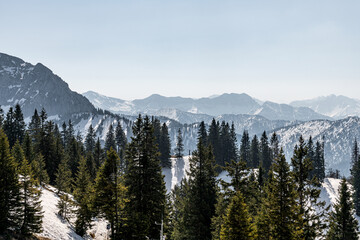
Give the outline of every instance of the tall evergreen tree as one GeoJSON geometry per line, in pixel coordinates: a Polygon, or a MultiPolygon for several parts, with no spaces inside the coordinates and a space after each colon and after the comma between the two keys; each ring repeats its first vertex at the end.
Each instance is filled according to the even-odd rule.
{"type": "Polygon", "coordinates": [[[211,220],[215,213],[216,195],[217,190],[216,177],[216,173],[214,167],[214,157],[212,154],[211,147],[205,147],[202,142],[201,133],[201,127],[198,133],[198,143],[197,150],[193,152],[193,156],[190,160],[189,185],[187,196],[184,201],[184,207],[180,224],[182,232],[178,235],[176,239],[205,239],[211,239],[211,220]]]}
{"type": "Polygon", "coordinates": [[[98,137],[95,145],[94,154],[94,160],[96,168],[99,169],[101,165],[103,162],[104,157],[103,154],[104,156],[103,150],[101,146],[100,140],[98,137]]]}
{"type": "Polygon", "coordinates": [[[294,185],[294,181],[290,171],[290,168],[281,149],[279,155],[274,160],[269,176],[269,180],[266,192],[266,198],[263,199],[263,203],[262,210],[259,214],[257,221],[258,228],[260,232],[264,232],[264,225],[269,231],[269,239],[285,240],[300,239],[300,235],[302,234],[300,209],[296,200],[297,199],[296,186],[294,185]]]}
{"type": "Polygon", "coordinates": [[[40,198],[41,190],[37,188],[37,183],[33,176],[32,170],[30,165],[24,157],[19,171],[21,175],[20,183],[21,187],[20,195],[21,197],[20,206],[21,204],[21,213],[19,217],[20,229],[21,234],[26,235],[30,235],[33,233],[38,233],[42,231],[42,221],[43,215],[40,198]]]}
{"type": "Polygon", "coordinates": [[[87,134],[85,138],[85,146],[86,152],[94,153],[93,152],[95,147],[96,141],[96,134],[91,124],[88,129],[87,134]]]}
{"type": "Polygon", "coordinates": [[[28,127],[29,135],[30,135],[33,142],[38,141],[41,136],[41,121],[39,116],[38,113],[37,108],[36,110],[35,108],[34,113],[29,124],[29,129],[28,127]]]}
{"type": "Polygon", "coordinates": [[[127,143],[127,139],[125,133],[122,128],[120,121],[119,120],[115,130],[115,140],[119,156],[120,156],[120,160],[123,161],[125,154],[125,150],[127,143]]]}
{"type": "Polygon", "coordinates": [[[18,167],[19,170],[19,166],[20,168],[22,162],[25,157],[23,150],[21,147],[21,146],[18,140],[17,140],[11,151],[12,156],[13,156],[18,167]]]}
{"type": "Polygon", "coordinates": [[[3,109],[1,108],[1,104],[0,107],[0,130],[3,126],[4,116],[3,109]]]}
{"type": "MultiPolygon", "coordinates": [[[[208,133],[208,145],[209,143],[212,147],[215,160],[215,163],[221,165],[223,165],[223,159],[222,159],[224,156],[223,152],[220,150],[223,150],[221,144],[220,135],[220,131],[219,122],[215,122],[217,121],[213,118],[213,119],[210,125],[208,133]]],[[[225,128],[224,131],[226,131],[225,128]]],[[[225,121],[224,124],[225,126],[225,121]]]]}
{"type": "Polygon", "coordinates": [[[166,193],[165,184],[161,169],[158,150],[155,141],[154,130],[149,118],[146,116],[143,120],[140,115],[133,126],[133,136],[126,155],[127,165],[127,171],[125,175],[125,185],[128,189],[127,196],[131,203],[126,204],[127,226],[126,238],[139,239],[144,239],[146,235],[151,239],[159,238],[160,230],[156,223],[161,223],[164,213],[166,201],[165,195],[166,193]]]}
{"type": "Polygon", "coordinates": [[[115,150],[117,149],[116,146],[115,135],[114,130],[112,125],[111,123],[108,129],[108,131],[106,135],[105,144],[105,148],[103,148],[107,151],[109,151],[111,147],[112,148],[115,150]]]}
{"type": "Polygon", "coordinates": [[[254,167],[252,164],[250,154],[250,140],[248,132],[245,129],[244,131],[241,139],[240,150],[240,158],[244,161],[245,161],[248,167],[254,167]]]}
{"type": "Polygon", "coordinates": [[[277,135],[276,132],[274,132],[271,137],[270,141],[271,153],[271,158],[274,159],[279,155],[280,151],[279,140],[277,135]]]}
{"type": "Polygon", "coordinates": [[[170,137],[168,132],[168,128],[166,124],[164,122],[161,128],[160,144],[159,147],[160,154],[160,159],[161,165],[162,167],[171,168],[171,162],[170,158],[171,146],[170,137]]]}
{"type": "Polygon", "coordinates": [[[229,206],[226,211],[226,215],[224,219],[224,223],[221,227],[221,231],[220,240],[249,240],[255,238],[255,230],[252,224],[252,220],[248,211],[247,206],[241,193],[237,193],[232,199],[229,206]]]}
{"type": "Polygon", "coordinates": [[[44,159],[41,153],[37,153],[39,154],[36,154],[32,162],[30,163],[33,174],[34,179],[38,182],[40,186],[42,186],[47,183],[49,183],[49,177],[47,173],[44,159]]]}
{"type": "Polygon", "coordinates": [[[62,217],[67,220],[71,212],[72,207],[70,202],[70,198],[68,194],[71,190],[71,180],[72,180],[71,176],[72,174],[69,165],[69,159],[68,155],[65,155],[65,156],[61,161],[58,167],[56,174],[56,186],[58,190],[59,200],[57,205],[59,209],[59,210],[58,214],[62,217]]]}
{"type": "Polygon", "coordinates": [[[16,227],[17,221],[16,215],[18,214],[19,202],[19,192],[20,188],[18,178],[18,174],[16,170],[16,164],[14,159],[10,153],[9,144],[7,138],[2,129],[0,129],[0,233],[12,228],[16,227]]]}
{"type": "Polygon", "coordinates": [[[258,139],[256,135],[255,134],[251,142],[250,152],[251,156],[251,165],[248,167],[255,168],[256,168],[260,166],[260,150],[259,143],[258,139]]]}
{"type": "Polygon", "coordinates": [[[352,164],[350,172],[351,172],[353,189],[354,189],[353,196],[354,205],[355,209],[357,215],[360,216],[360,162],[358,146],[357,140],[355,139],[352,151],[351,162],[352,164]]]}
{"type": "Polygon", "coordinates": [[[26,125],[25,123],[23,114],[21,108],[19,104],[16,104],[14,114],[14,125],[15,139],[22,143],[25,133],[25,129],[26,125]]]}
{"type": "Polygon", "coordinates": [[[126,221],[125,210],[125,204],[128,200],[125,199],[126,189],[123,181],[123,177],[120,173],[120,161],[119,157],[114,149],[110,148],[110,149],[107,153],[107,157],[104,163],[100,168],[97,175],[95,183],[95,206],[98,210],[100,214],[106,218],[110,222],[111,228],[111,239],[132,239],[132,237],[128,238],[124,238],[124,222],[126,221]]]}
{"type": "Polygon", "coordinates": [[[4,121],[3,127],[4,131],[7,136],[10,147],[13,148],[11,147],[15,144],[16,140],[15,128],[14,123],[14,111],[12,107],[10,107],[6,115],[6,119],[4,121]]]}
{"type": "Polygon", "coordinates": [[[197,140],[199,141],[201,139],[202,144],[205,146],[209,145],[208,144],[208,138],[206,128],[204,121],[202,121],[201,123],[200,121],[197,140]]]}
{"type": "Polygon", "coordinates": [[[333,211],[330,214],[329,224],[329,228],[326,239],[331,240],[355,240],[359,239],[358,234],[358,222],[354,216],[354,208],[353,203],[351,199],[351,194],[345,179],[343,179],[340,186],[339,191],[339,198],[337,202],[333,207],[333,211]]]}
{"type": "Polygon", "coordinates": [[[184,147],[183,142],[181,129],[179,127],[177,134],[177,139],[176,143],[175,154],[176,158],[182,158],[183,156],[184,147]]]}
{"type": "Polygon", "coordinates": [[[264,170],[265,176],[267,176],[270,169],[271,163],[271,152],[269,146],[268,138],[265,131],[264,131],[261,137],[260,142],[260,163],[264,170]]]}
{"type": "Polygon", "coordinates": [[[325,177],[325,168],[324,149],[324,145],[318,141],[317,140],[315,147],[315,152],[313,165],[314,169],[314,173],[317,178],[320,181],[318,182],[323,182],[325,177]]]}
{"type": "Polygon", "coordinates": [[[93,212],[92,213],[91,199],[92,187],[90,175],[87,168],[86,159],[81,157],[79,164],[78,170],[76,175],[73,195],[76,202],[77,208],[75,211],[76,215],[75,230],[78,235],[84,236],[87,230],[87,229],[91,228],[92,224],[91,223],[93,212]]]}
{"type": "Polygon", "coordinates": [[[298,145],[296,145],[294,150],[294,154],[291,160],[292,168],[292,172],[296,186],[296,190],[298,194],[298,202],[300,210],[300,214],[302,215],[302,223],[301,221],[303,232],[302,237],[305,239],[316,239],[324,231],[325,225],[322,221],[323,217],[324,219],[326,209],[324,209],[325,203],[319,200],[321,189],[316,186],[320,185],[317,179],[315,178],[310,179],[309,177],[312,170],[312,162],[308,155],[308,149],[304,139],[300,136],[298,145]]]}
{"type": "Polygon", "coordinates": [[[28,131],[26,131],[22,146],[22,148],[24,152],[25,158],[31,163],[34,157],[34,153],[33,146],[30,135],[29,135],[28,131]]]}

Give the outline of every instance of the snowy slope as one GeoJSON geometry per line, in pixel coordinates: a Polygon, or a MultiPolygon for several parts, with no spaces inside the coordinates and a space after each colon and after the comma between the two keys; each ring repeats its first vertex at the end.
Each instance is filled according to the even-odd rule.
{"type": "MultiPolygon", "coordinates": [[[[42,188],[42,194],[41,198],[42,204],[41,203],[44,214],[43,223],[43,232],[39,236],[45,237],[50,239],[59,240],[82,240],[83,238],[76,234],[73,227],[69,222],[64,220],[57,214],[58,212],[57,204],[60,197],[56,193],[56,189],[50,186],[46,186],[46,188],[42,188]]],[[[107,232],[106,226],[108,224],[104,221],[101,221],[94,219],[94,225],[92,229],[87,232],[96,238],[91,238],[89,234],[86,239],[106,240],[107,232]]],[[[72,219],[72,223],[73,221],[76,219],[72,219]]]]}
{"type": "Polygon", "coordinates": [[[289,104],[295,107],[307,107],[321,114],[337,119],[344,118],[350,116],[360,116],[360,100],[351,98],[345,96],[339,95],[328,95],[330,96],[320,97],[313,99],[299,101],[295,101],[289,104]]]}

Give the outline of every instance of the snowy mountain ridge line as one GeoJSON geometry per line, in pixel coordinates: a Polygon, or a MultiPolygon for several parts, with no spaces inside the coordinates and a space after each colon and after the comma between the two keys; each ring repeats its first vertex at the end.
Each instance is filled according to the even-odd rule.
{"type": "MultiPolygon", "coordinates": [[[[225,114],[242,114],[263,116],[271,120],[290,120],[288,121],[300,120],[304,121],[316,119],[332,119],[327,116],[319,114],[307,107],[295,107],[285,104],[280,104],[267,101],[261,102],[244,93],[240,94],[231,93],[213,97],[196,99],[177,97],[165,97],[158,94],[154,94],[144,99],[138,99],[131,101],[127,101],[105,96],[92,91],[89,91],[82,94],[86,97],[93,103],[95,107],[110,111],[119,114],[127,114],[132,115],[142,113],[160,116],[164,116],[178,121],[182,118],[186,119],[192,116],[194,119],[192,122],[199,121],[195,119],[203,118],[203,120],[225,114]],[[199,114],[202,116],[195,116],[199,114]]],[[[192,121],[190,119],[188,123],[192,121]]]]}

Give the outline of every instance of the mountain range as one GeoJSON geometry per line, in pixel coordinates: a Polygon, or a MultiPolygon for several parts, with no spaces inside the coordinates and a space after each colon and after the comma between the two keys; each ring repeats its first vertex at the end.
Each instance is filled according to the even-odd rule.
{"type": "Polygon", "coordinates": [[[59,124],[70,119],[74,122],[74,127],[83,137],[91,123],[95,129],[96,133],[103,142],[110,124],[121,123],[129,139],[132,134],[131,130],[132,124],[138,113],[153,115],[168,125],[170,138],[173,146],[175,145],[177,129],[181,128],[183,135],[185,152],[194,150],[196,146],[198,126],[199,121],[205,121],[208,125],[213,118],[219,121],[233,122],[240,140],[243,131],[247,130],[250,135],[260,135],[264,130],[269,134],[276,131],[280,138],[280,143],[284,148],[288,160],[290,160],[293,148],[302,134],[306,139],[311,135],[315,141],[324,139],[327,168],[333,168],[340,169],[343,174],[349,174],[351,148],[354,140],[360,133],[360,117],[345,117],[349,115],[357,115],[359,101],[341,96],[332,96],[299,102],[294,102],[289,105],[266,102],[262,102],[245,94],[228,94],[198,99],[175,97],[170,98],[158,95],[153,95],[148,98],[128,101],[108,97],[92,92],[85,93],[85,97],[69,89],[68,84],[41,63],[33,65],[18,58],[4,54],[0,54],[0,104],[6,113],[9,107],[19,102],[27,119],[33,114],[35,108],[40,109],[44,107],[48,113],[49,117],[59,124]],[[96,110],[100,107],[104,110],[96,110]]]}
{"type": "Polygon", "coordinates": [[[205,115],[212,117],[227,114],[242,114],[262,116],[270,120],[285,120],[294,121],[296,120],[305,121],[317,119],[331,119],[330,117],[317,113],[313,110],[307,107],[294,107],[290,105],[271,102],[267,101],[262,103],[244,93],[240,94],[230,93],[232,94],[223,94],[219,96],[197,99],[177,97],[166,97],[156,94],[154,94],[146,98],[129,101],[108,97],[92,91],[82,93],[86,97],[98,108],[105,109],[114,113],[132,115],[140,113],[165,116],[177,120],[182,120],[181,117],[188,122],[194,122],[199,116],[193,114],[201,114],[200,118],[209,118],[205,115]]]}

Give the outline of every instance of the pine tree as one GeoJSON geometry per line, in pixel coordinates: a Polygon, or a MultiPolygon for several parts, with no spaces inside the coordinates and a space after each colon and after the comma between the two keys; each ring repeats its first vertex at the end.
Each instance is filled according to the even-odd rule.
{"type": "Polygon", "coordinates": [[[318,141],[317,140],[315,147],[315,154],[314,159],[315,157],[314,164],[313,168],[314,166],[315,175],[319,181],[319,182],[323,182],[325,178],[325,168],[324,149],[324,145],[318,141]]]}
{"type": "Polygon", "coordinates": [[[307,149],[307,158],[310,159],[311,163],[311,169],[308,178],[311,179],[316,176],[315,161],[315,151],[314,144],[312,138],[312,136],[310,136],[308,141],[306,145],[307,149]]]}
{"type": "Polygon", "coordinates": [[[205,239],[211,239],[211,220],[215,213],[216,197],[217,188],[216,179],[216,173],[214,167],[214,157],[212,154],[211,147],[205,147],[202,142],[201,133],[201,127],[198,133],[198,143],[197,150],[193,152],[193,156],[190,160],[189,185],[187,196],[184,201],[184,207],[181,222],[181,233],[178,229],[179,234],[176,239],[205,239]]]}
{"type": "Polygon", "coordinates": [[[215,122],[217,121],[213,118],[209,128],[207,141],[212,147],[215,160],[215,163],[221,165],[223,165],[223,163],[222,163],[224,155],[222,151],[221,152],[222,149],[220,137],[220,131],[219,122],[215,122]]]}
{"type": "Polygon", "coordinates": [[[14,122],[14,112],[12,107],[10,107],[6,115],[6,119],[4,121],[3,127],[4,131],[7,136],[10,147],[12,148],[16,141],[16,136],[14,122]]]}
{"type": "Polygon", "coordinates": [[[85,138],[85,146],[86,152],[94,153],[93,152],[95,148],[96,140],[96,134],[91,124],[88,129],[88,130],[87,134],[85,138]]]}
{"type": "Polygon", "coordinates": [[[240,152],[240,158],[244,161],[245,161],[248,167],[255,167],[253,166],[252,165],[250,155],[250,140],[248,132],[245,129],[244,131],[241,139],[240,152]]]}
{"type": "Polygon", "coordinates": [[[112,125],[111,123],[108,129],[108,131],[106,135],[105,144],[105,148],[103,148],[107,151],[109,151],[111,147],[112,148],[115,150],[117,149],[116,147],[116,143],[115,139],[114,130],[112,125]]]}
{"type": "Polygon", "coordinates": [[[360,162],[358,146],[357,140],[355,139],[353,148],[352,153],[352,157],[351,162],[352,164],[350,172],[351,172],[353,189],[354,189],[353,196],[352,195],[353,198],[355,210],[357,215],[360,216],[360,162]]]}
{"type": "Polygon", "coordinates": [[[161,166],[165,168],[171,168],[171,162],[170,158],[171,146],[170,137],[168,132],[168,128],[166,124],[164,122],[161,128],[160,145],[159,144],[160,155],[161,153],[160,158],[161,166]]]}
{"type": "Polygon", "coordinates": [[[29,129],[28,127],[29,135],[30,135],[33,142],[38,141],[40,141],[39,140],[41,133],[41,121],[37,111],[37,109],[36,108],[29,124],[29,129]]]}
{"type": "Polygon", "coordinates": [[[329,226],[329,230],[327,234],[327,238],[325,239],[332,240],[355,240],[359,239],[358,234],[358,223],[354,216],[354,208],[353,203],[351,199],[351,194],[345,179],[343,179],[339,188],[339,198],[337,202],[333,207],[333,211],[330,213],[329,226]]]}
{"type": "Polygon", "coordinates": [[[201,122],[200,122],[199,126],[198,135],[198,139],[197,139],[199,143],[200,138],[201,139],[202,145],[207,146],[208,144],[208,138],[206,128],[204,121],[203,121],[201,122]]]}
{"type": "Polygon", "coordinates": [[[251,142],[250,152],[251,164],[249,167],[254,168],[256,168],[260,166],[260,154],[259,143],[258,139],[256,135],[255,134],[251,142]]]}
{"type": "Polygon", "coordinates": [[[25,158],[31,163],[34,157],[34,153],[32,141],[30,136],[28,132],[29,131],[26,131],[22,146],[23,151],[24,151],[25,158]]]}
{"type": "Polygon", "coordinates": [[[20,188],[18,180],[18,174],[16,170],[16,164],[14,159],[10,153],[9,144],[7,138],[2,129],[0,129],[0,233],[1,233],[8,229],[16,227],[17,221],[16,223],[17,218],[19,203],[19,190],[20,188]]]}
{"type": "Polygon", "coordinates": [[[305,239],[316,239],[324,231],[322,230],[327,226],[322,222],[322,218],[324,218],[326,209],[324,209],[325,203],[326,202],[318,201],[320,196],[321,190],[318,186],[321,186],[316,178],[310,179],[310,175],[312,170],[312,162],[308,154],[308,149],[304,140],[300,135],[298,146],[296,145],[294,150],[294,154],[291,160],[292,168],[292,172],[296,186],[296,190],[298,194],[298,202],[300,210],[300,214],[302,215],[302,223],[301,221],[303,232],[302,237],[305,239]]]}
{"type": "Polygon", "coordinates": [[[175,152],[176,159],[177,158],[182,158],[183,156],[184,147],[183,142],[181,129],[180,128],[178,129],[177,138],[175,152]]]}
{"type": "Polygon", "coordinates": [[[122,127],[119,120],[116,128],[115,131],[115,140],[118,151],[119,157],[120,155],[120,160],[123,161],[124,159],[125,154],[125,150],[127,143],[127,139],[125,133],[122,128],[122,127]]]}
{"type": "Polygon", "coordinates": [[[77,142],[77,141],[74,136],[72,138],[68,144],[67,151],[68,156],[69,154],[69,164],[72,174],[73,178],[74,177],[78,167],[80,161],[81,153],[81,149],[80,147],[81,143],[77,142]]]}
{"type": "Polygon", "coordinates": [[[18,140],[17,140],[14,145],[11,151],[12,156],[13,156],[18,167],[18,168],[20,167],[22,162],[25,157],[23,150],[21,147],[21,146],[18,140]]]}
{"type": "Polygon", "coordinates": [[[98,138],[95,145],[94,154],[94,158],[96,169],[99,169],[101,165],[103,162],[104,157],[103,154],[103,150],[101,146],[100,139],[98,138]]]}
{"type": "Polygon", "coordinates": [[[85,158],[81,157],[77,174],[76,175],[74,190],[73,195],[77,205],[76,214],[75,230],[78,235],[83,236],[85,235],[87,229],[91,228],[92,224],[91,223],[92,216],[93,214],[92,210],[91,201],[92,186],[90,176],[87,167],[85,158]]]}
{"type": "Polygon", "coordinates": [[[58,194],[60,198],[58,202],[57,206],[59,210],[58,214],[65,219],[67,219],[71,212],[71,207],[70,199],[68,195],[69,192],[70,194],[71,186],[71,180],[72,180],[71,176],[72,174],[68,163],[69,159],[68,155],[65,155],[65,156],[61,161],[58,167],[56,175],[56,186],[58,190],[58,194]]]}
{"type": "Polygon", "coordinates": [[[265,131],[264,131],[261,137],[260,142],[260,163],[264,170],[265,176],[266,178],[268,175],[268,173],[270,169],[271,163],[271,154],[270,150],[267,136],[265,131]]]}
{"type": "Polygon", "coordinates": [[[224,223],[221,227],[221,231],[220,240],[241,240],[254,239],[255,231],[254,227],[251,223],[252,220],[249,213],[243,197],[241,193],[237,193],[232,199],[229,206],[226,211],[226,215],[224,219],[224,223]]]}
{"type": "Polygon", "coordinates": [[[4,118],[3,109],[1,108],[1,104],[0,106],[0,130],[3,126],[3,124],[4,118]]]}
{"type": "Polygon", "coordinates": [[[39,185],[42,186],[47,183],[49,183],[49,177],[47,173],[44,159],[41,153],[40,153],[36,155],[34,159],[30,164],[33,172],[34,179],[38,181],[39,185]]]}
{"type": "Polygon", "coordinates": [[[271,158],[274,159],[279,155],[280,149],[279,144],[279,140],[277,135],[275,131],[271,137],[270,141],[271,151],[271,158]]]}
{"type": "Polygon", "coordinates": [[[100,168],[97,175],[95,182],[95,195],[94,204],[102,216],[103,216],[110,222],[111,228],[111,239],[122,239],[124,235],[124,223],[126,220],[124,208],[125,208],[125,204],[128,200],[125,198],[126,190],[123,180],[123,176],[119,173],[120,160],[115,150],[111,148],[107,153],[107,157],[104,163],[100,168]]]}
{"type": "Polygon", "coordinates": [[[147,116],[143,120],[140,115],[133,126],[133,136],[126,155],[127,165],[127,170],[125,176],[125,185],[128,189],[127,198],[130,199],[130,203],[126,204],[127,228],[126,238],[139,239],[144,239],[146,235],[151,239],[159,238],[159,227],[155,224],[161,222],[164,217],[166,200],[165,196],[166,192],[165,185],[161,169],[158,150],[155,141],[154,131],[150,120],[147,116]]]}
{"type": "Polygon", "coordinates": [[[19,217],[20,223],[20,230],[21,234],[26,235],[30,235],[33,233],[38,233],[42,231],[42,221],[43,215],[40,198],[41,194],[41,190],[37,188],[37,183],[33,176],[32,170],[30,165],[24,157],[19,171],[21,175],[20,183],[21,187],[21,199],[20,203],[21,207],[21,213],[19,217]]]}
{"type": "Polygon", "coordinates": [[[14,125],[15,139],[22,143],[25,133],[25,128],[26,126],[21,108],[19,104],[16,104],[14,114],[14,121],[13,123],[14,125]]]}
{"type": "MultiPolygon", "coordinates": [[[[264,224],[264,220],[267,221],[266,225],[270,232],[270,239],[285,240],[300,239],[301,231],[301,216],[299,210],[300,210],[297,201],[297,195],[293,178],[291,174],[289,166],[281,149],[278,157],[274,159],[271,170],[269,174],[269,182],[266,191],[266,198],[263,199],[263,206],[258,221],[263,220],[256,224],[260,223],[264,224]]],[[[262,231],[262,229],[258,226],[262,231]]]]}

